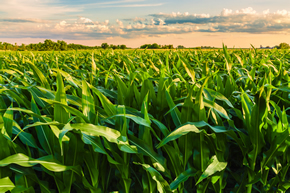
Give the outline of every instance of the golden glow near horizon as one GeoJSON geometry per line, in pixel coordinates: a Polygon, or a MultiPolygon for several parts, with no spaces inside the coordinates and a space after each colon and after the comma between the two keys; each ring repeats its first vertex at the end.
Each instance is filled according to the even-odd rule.
{"type": "MultiPolygon", "coordinates": [[[[98,45],[99,46],[103,43],[105,43],[117,45],[126,44],[128,47],[137,48],[144,44],[157,43],[163,45],[168,44],[172,44],[175,46],[182,45],[186,47],[210,46],[215,47],[222,47],[223,43],[230,48],[234,47],[237,48],[250,48],[251,44],[258,48],[261,45],[265,47],[268,46],[273,46],[277,45],[282,42],[290,42],[290,36],[282,34],[254,34],[232,33],[219,33],[213,34],[197,33],[192,34],[180,35],[170,35],[163,37],[136,38],[130,39],[126,39],[118,37],[100,40],[64,40],[68,43],[72,43],[85,45],[92,46],[98,45]]],[[[22,38],[18,39],[12,38],[5,39],[1,39],[3,42],[16,43],[19,45],[22,43],[26,44],[33,43],[44,42],[45,39],[41,38],[22,38]]],[[[55,41],[58,39],[51,39],[55,41]]]]}

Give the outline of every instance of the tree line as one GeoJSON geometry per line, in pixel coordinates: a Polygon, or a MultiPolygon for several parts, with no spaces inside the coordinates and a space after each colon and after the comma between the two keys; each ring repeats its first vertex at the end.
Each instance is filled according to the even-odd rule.
{"type": "MultiPolygon", "coordinates": [[[[23,44],[19,45],[5,42],[4,43],[0,42],[0,50],[4,50],[23,51],[49,51],[53,50],[57,51],[76,50],[83,50],[102,49],[128,49],[126,45],[122,44],[123,45],[117,45],[105,43],[103,43],[99,46],[89,46],[71,43],[67,45],[67,42],[61,40],[57,40],[57,42],[55,42],[49,39],[47,39],[42,43],[43,42],[36,43],[32,43],[27,45],[23,44]]],[[[151,49],[174,49],[173,45],[172,44],[168,45],[159,45],[156,43],[152,44],[145,44],[139,47],[142,49],[146,49],[144,48],[151,49]]],[[[176,48],[182,49],[186,47],[183,46],[180,45],[176,48]]]]}
{"type": "Polygon", "coordinates": [[[34,44],[32,43],[27,45],[23,44],[19,45],[5,42],[0,42],[0,50],[4,50],[23,51],[49,51],[53,50],[57,51],[76,50],[82,50],[87,49],[85,50],[99,49],[103,48],[104,49],[110,49],[108,48],[115,49],[127,49],[127,45],[116,45],[104,43],[99,46],[87,46],[73,43],[67,44],[67,42],[59,40],[55,42],[49,39],[46,39],[43,43],[41,42],[34,44]]]}
{"type": "MultiPolygon", "coordinates": [[[[67,42],[61,40],[57,40],[57,42],[55,42],[49,39],[46,39],[43,43],[41,42],[34,44],[32,43],[27,45],[23,44],[20,45],[8,43],[4,42],[4,43],[0,42],[0,50],[4,50],[25,51],[49,51],[53,50],[57,51],[76,50],[83,50],[102,49],[128,49],[126,45],[122,44],[123,45],[116,45],[105,43],[103,43],[99,46],[89,46],[71,43],[67,45],[67,42]]],[[[174,49],[174,47],[172,44],[166,45],[160,45],[156,43],[152,43],[154,44],[145,44],[140,46],[140,49],[174,49]]],[[[274,47],[274,48],[281,49],[290,49],[290,48],[289,44],[285,43],[280,43],[280,44],[274,47]]],[[[196,49],[210,49],[215,47],[206,46],[202,46],[200,47],[196,47],[196,49]]],[[[184,49],[185,47],[181,45],[179,45],[175,48],[180,49],[184,49]]]]}
{"type": "MultiPolygon", "coordinates": [[[[172,44],[166,45],[160,45],[156,43],[152,43],[154,44],[145,44],[141,46],[140,45],[140,49],[174,49],[174,46],[172,44]]],[[[179,45],[175,48],[180,49],[184,49],[185,47],[181,45],[179,45]]]]}

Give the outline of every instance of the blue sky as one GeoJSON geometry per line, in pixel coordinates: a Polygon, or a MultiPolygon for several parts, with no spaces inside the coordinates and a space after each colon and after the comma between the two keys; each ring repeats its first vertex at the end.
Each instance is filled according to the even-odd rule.
{"type": "Polygon", "coordinates": [[[210,0],[132,0],[111,0],[107,1],[101,0],[97,1],[87,0],[80,1],[70,0],[0,0],[1,5],[0,10],[0,41],[14,43],[31,43],[42,41],[46,39],[59,40],[90,45],[99,45],[103,42],[115,44],[125,44],[132,47],[137,47],[146,43],[152,43],[182,45],[189,47],[194,46],[220,46],[224,43],[231,47],[249,47],[252,43],[256,46],[265,45],[275,46],[281,42],[290,42],[289,34],[290,30],[290,1],[282,0],[222,0],[218,1],[210,0]]]}

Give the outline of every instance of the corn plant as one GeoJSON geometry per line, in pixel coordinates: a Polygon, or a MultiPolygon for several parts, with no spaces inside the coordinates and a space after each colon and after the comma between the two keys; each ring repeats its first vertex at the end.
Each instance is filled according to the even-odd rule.
{"type": "Polygon", "coordinates": [[[289,191],[290,143],[290,96],[290,53],[286,50],[260,50],[255,48],[247,50],[229,50],[223,45],[223,49],[208,51],[195,50],[145,51],[138,50],[122,51],[105,50],[66,52],[4,52],[0,54],[0,192],[46,192],[118,192],[122,193],[141,192],[149,193],[162,192],[214,192],[218,193],[227,192],[285,192],[289,191]]]}

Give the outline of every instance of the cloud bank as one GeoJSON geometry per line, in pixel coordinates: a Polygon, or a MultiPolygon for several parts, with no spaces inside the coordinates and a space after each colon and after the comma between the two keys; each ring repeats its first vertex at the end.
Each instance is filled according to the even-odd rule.
{"type": "Polygon", "coordinates": [[[211,16],[208,14],[202,14],[176,13],[166,14],[162,13],[156,14],[151,14],[150,16],[154,17],[155,20],[162,18],[167,25],[181,24],[196,25],[202,28],[200,31],[217,32],[236,32],[259,33],[264,33],[283,32],[289,31],[290,27],[290,12],[285,10],[277,11],[272,13],[268,10],[266,10],[261,13],[258,13],[250,7],[248,8],[234,11],[229,9],[223,9],[219,15],[211,16]]]}
{"type": "MultiPolygon", "coordinates": [[[[93,21],[91,18],[81,17],[74,19],[58,21],[52,20],[43,20],[40,18],[0,18],[0,25],[5,27],[0,28],[0,36],[8,38],[18,37],[21,38],[40,38],[63,39],[77,39],[81,40],[98,39],[103,39],[115,37],[130,38],[157,37],[178,34],[186,34],[200,32],[214,33],[219,32],[236,32],[254,34],[282,33],[286,34],[290,32],[290,11],[283,10],[274,12],[266,10],[261,13],[256,12],[253,8],[249,7],[244,9],[238,10],[223,9],[218,15],[200,14],[191,14],[187,12],[183,13],[163,13],[151,14],[145,17],[139,17],[123,19],[117,19],[113,21],[106,20],[102,21],[93,21]]],[[[69,9],[66,11],[73,11],[69,9]]]]}

